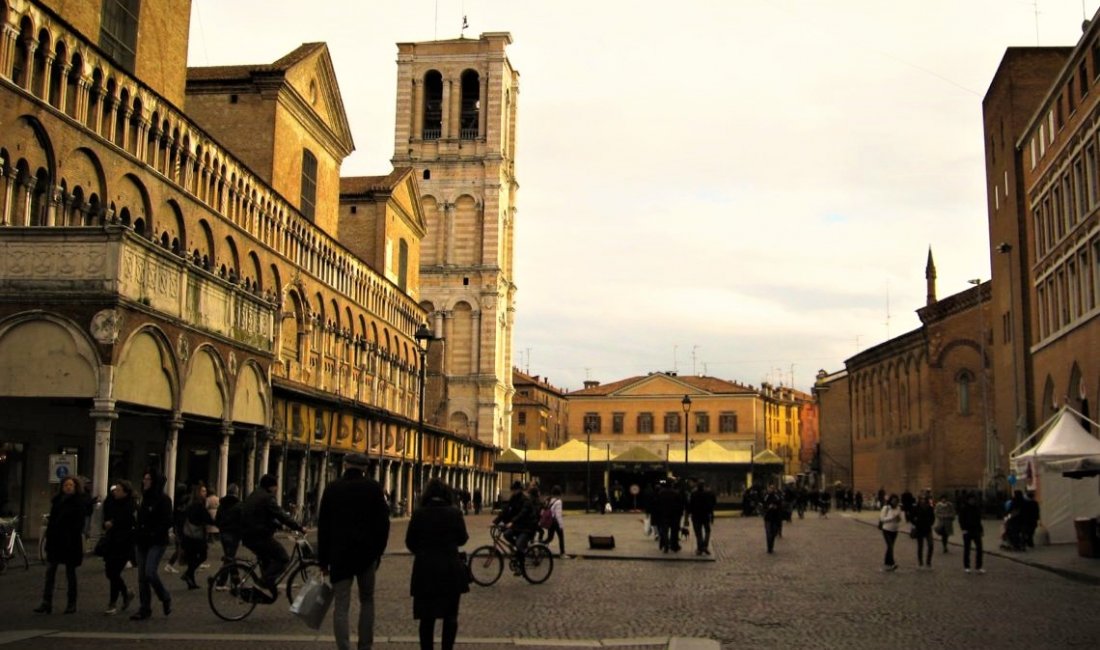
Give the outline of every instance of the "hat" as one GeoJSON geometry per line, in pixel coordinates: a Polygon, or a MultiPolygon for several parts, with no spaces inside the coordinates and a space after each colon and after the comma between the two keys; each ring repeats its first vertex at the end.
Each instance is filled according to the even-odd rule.
{"type": "Polygon", "coordinates": [[[260,487],[266,489],[277,485],[278,482],[275,476],[268,474],[266,474],[261,477],[260,482],[260,487]]]}
{"type": "Polygon", "coordinates": [[[369,458],[363,454],[359,453],[352,453],[346,455],[343,460],[345,467],[366,468],[369,464],[369,458]]]}

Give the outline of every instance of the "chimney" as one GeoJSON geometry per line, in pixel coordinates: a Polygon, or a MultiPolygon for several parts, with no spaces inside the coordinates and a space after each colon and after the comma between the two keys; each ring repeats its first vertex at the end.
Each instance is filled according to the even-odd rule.
{"type": "Polygon", "coordinates": [[[600,382],[595,380],[584,380],[584,389],[588,389],[598,387],[600,384],[600,382]]]}

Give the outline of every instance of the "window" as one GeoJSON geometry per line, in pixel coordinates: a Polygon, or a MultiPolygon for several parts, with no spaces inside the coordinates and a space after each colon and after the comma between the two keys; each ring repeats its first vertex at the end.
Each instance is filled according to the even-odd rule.
{"type": "Polygon", "coordinates": [[[140,8],[140,0],[103,0],[99,44],[110,57],[129,72],[134,73],[138,19],[140,8]]]}
{"type": "Polygon", "coordinates": [[[1083,98],[1087,95],[1088,91],[1087,62],[1083,59],[1079,64],[1078,73],[1079,93],[1081,98],[1083,98]]]}
{"type": "Polygon", "coordinates": [[[601,416],[597,413],[585,413],[583,424],[585,433],[601,433],[601,416]]]}
{"type": "MultiPolygon", "coordinates": [[[[1064,119],[1063,106],[1060,95],[1055,102],[1055,128],[1060,131],[1064,126],[1064,119]]],[[[1053,142],[1055,130],[1051,129],[1051,142],[1053,142]]]]}
{"type": "Polygon", "coordinates": [[[681,433],[680,424],[681,416],[679,412],[666,412],[664,419],[664,425],[663,429],[664,433],[681,433]]]}
{"type": "Polygon", "coordinates": [[[436,140],[440,138],[442,133],[442,126],[443,108],[442,104],[443,96],[443,85],[441,73],[432,69],[425,75],[423,93],[424,94],[422,140],[436,140]]]}
{"type": "Polygon", "coordinates": [[[709,413],[705,412],[697,412],[695,418],[695,433],[710,433],[709,413]]]}
{"type": "Polygon", "coordinates": [[[1074,81],[1073,77],[1070,77],[1067,83],[1066,90],[1066,98],[1068,106],[1068,113],[1071,114],[1076,110],[1076,102],[1074,92],[1074,81]]]}
{"type": "Polygon", "coordinates": [[[956,378],[957,400],[958,413],[961,415],[970,415],[971,410],[970,405],[970,387],[973,381],[973,375],[968,371],[961,371],[956,378]]]}
{"type": "Polygon", "coordinates": [[[617,434],[622,434],[624,431],[624,413],[618,412],[613,414],[612,433],[617,434]]]}
{"type": "Polygon", "coordinates": [[[734,412],[722,412],[719,416],[719,433],[736,433],[738,429],[737,422],[737,414],[734,412]]]}
{"type": "Polygon", "coordinates": [[[1077,205],[1075,221],[1083,218],[1088,212],[1089,201],[1087,189],[1084,176],[1084,169],[1082,161],[1079,157],[1073,162],[1075,198],[1077,205]]]}
{"type": "Polygon", "coordinates": [[[480,82],[478,73],[473,70],[465,70],[461,76],[461,104],[460,127],[460,138],[464,140],[474,140],[479,136],[480,104],[480,82]]]}
{"type": "Polygon", "coordinates": [[[519,411],[518,414],[518,424],[522,426],[526,425],[527,415],[526,411],[519,411]]]}
{"type": "Polygon", "coordinates": [[[646,412],[638,414],[637,423],[637,432],[649,434],[653,433],[654,428],[653,417],[652,413],[646,412]]]}
{"type": "Polygon", "coordinates": [[[398,277],[398,287],[403,291],[407,289],[408,273],[409,244],[403,237],[399,242],[398,263],[397,273],[398,277]]]}
{"type": "Polygon", "coordinates": [[[302,156],[301,189],[300,208],[302,216],[312,221],[315,216],[316,207],[317,159],[308,149],[304,149],[302,156]]]}

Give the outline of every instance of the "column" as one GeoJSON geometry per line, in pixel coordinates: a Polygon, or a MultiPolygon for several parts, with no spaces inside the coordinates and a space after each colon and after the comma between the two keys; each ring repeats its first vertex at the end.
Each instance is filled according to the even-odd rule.
{"type": "Polygon", "coordinates": [[[14,169],[10,169],[6,176],[0,170],[0,177],[4,182],[3,203],[0,207],[0,226],[6,226],[12,223],[12,217],[11,213],[13,202],[14,188],[15,182],[14,169]]]}
{"type": "Polygon", "coordinates": [[[68,85],[67,81],[71,72],[72,67],[70,63],[63,63],[61,67],[61,73],[59,79],[60,87],[58,97],[58,109],[63,113],[67,113],[66,109],[67,105],[67,95],[68,85]]]}
{"type": "Polygon", "coordinates": [[[270,453],[270,443],[273,435],[269,429],[265,429],[259,433],[261,441],[260,448],[260,475],[269,473],[270,453]]]}
{"type": "Polygon", "coordinates": [[[118,418],[118,414],[114,407],[114,400],[96,398],[90,414],[94,421],[95,433],[95,445],[94,449],[92,478],[93,486],[93,495],[102,499],[106,498],[108,490],[108,479],[112,426],[114,421],[118,418]]]}
{"type": "Polygon", "coordinates": [[[35,54],[39,43],[30,36],[26,37],[27,47],[25,78],[25,85],[22,87],[33,95],[33,85],[35,66],[35,54]]]}
{"type": "Polygon", "coordinates": [[[410,110],[412,134],[411,135],[413,139],[420,140],[423,138],[423,81],[415,78],[412,82],[412,93],[410,110]]]}
{"type": "Polygon", "coordinates": [[[45,103],[49,104],[52,76],[53,65],[56,58],[55,54],[51,53],[48,53],[45,58],[45,62],[43,71],[44,77],[42,85],[43,85],[43,92],[41,98],[45,103]]]}
{"type": "Polygon", "coordinates": [[[219,449],[217,484],[217,490],[216,494],[220,497],[225,495],[228,487],[228,467],[230,440],[234,432],[232,422],[228,421],[223,421],[221,427],[223,436],[219,449]]]}
{"type": "Polygon", "coordinates": [[[490,72],[486,70],[485,75],[481,78],[480,101],[478,115],[478,130],[479,137],[488,140],[487,125],[488,123],[487,116],[489,105],[489,96],[490,72]]]}
{"type": "Polygon", "coordinates": [[[442,91],[441,122],[441,139],[447,139],[451,137],[451,128],[452,123],[450,106],[451,98],[451,84],[450,80],[444,80],[442,91]]]}
{"type": "Polygon", "coordinates": [[[45,226],[52,227],[57,225],[57,205],[61,203],[64,192],[61,186],[56,186],[47,192],[47,202],[45,222],[45,226]]]}
{"type": "Polygon", "coordinates": [[[281,507],[283,504],[283,493],[285,482],[287,451],[285,439],[281,448],[277,465],[277,492],[276,496],[277,502],[281,507]]]}
{"type": "Polygon", "coordinates": [[[247,445],[247,451],[245,487],[242,494],[249,494],[257,484],[258,480],[256,474],[256,433],[252,432],[248,434],[247,445]]]}
{"type": "Polygon", "coordinates": [[[471,312],[471,338],[470,343],[471,373],[476,376],[481,373],[480,361],[481,341],[481,327],[482,311],[479,310],[471,312]]]}
{"type": "Polygon", "coordinates": [[[165,491],[168,496],[174,500],[174,493],[175,489],[177,472],[176,470],[179,432],[183,427],[184,422],[179,412],[174,412],[172,417],[167,424],[168,431],[165,447],[165,476],[166,480],[165,491]]]}
{"type": "Polygon", "coordinates": [[[12,74],[12,67],[14,59],[14,51],[19,33],[15,27],[9,24],[4,24],[3,28],[2,41],[0,41],[0,72],[6,77],[10,79],[12,74]]]}
{"type": "Polygon", "coordinates": [[[454,242],[455,238],[454,225],[454,204],[446,202],[442,204],[444,215],[444,231],[446,234],[445,241],[444,264],[454,264],[454,242]]]}

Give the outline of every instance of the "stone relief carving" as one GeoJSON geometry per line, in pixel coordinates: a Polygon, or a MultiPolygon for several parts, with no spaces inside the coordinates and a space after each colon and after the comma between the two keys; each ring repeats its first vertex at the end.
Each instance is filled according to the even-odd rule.
{"type": "Polygon", "coordinates": [[[95,314],[91,320],[90,331],[94,339],[101,344],[112,344],[116,342],[118,338],[122,321],[122,316],[117,310],[109,309],[105,309],[95,314]]]}
{"type": "Polygon", "coordinates": [[[177,354],[181,361],[185,362],[189,359],[190,353],[190,344],[188,339],[181,332],[177,339],[176,349],[177,354]]]}
{"type": "Polygon", "coordinates": [[[237,359],[235,353],[231,351],[229,355],[228,362],[228,371],[231,376],[236,376],[238,368],[238,364],[237,359]]]}

